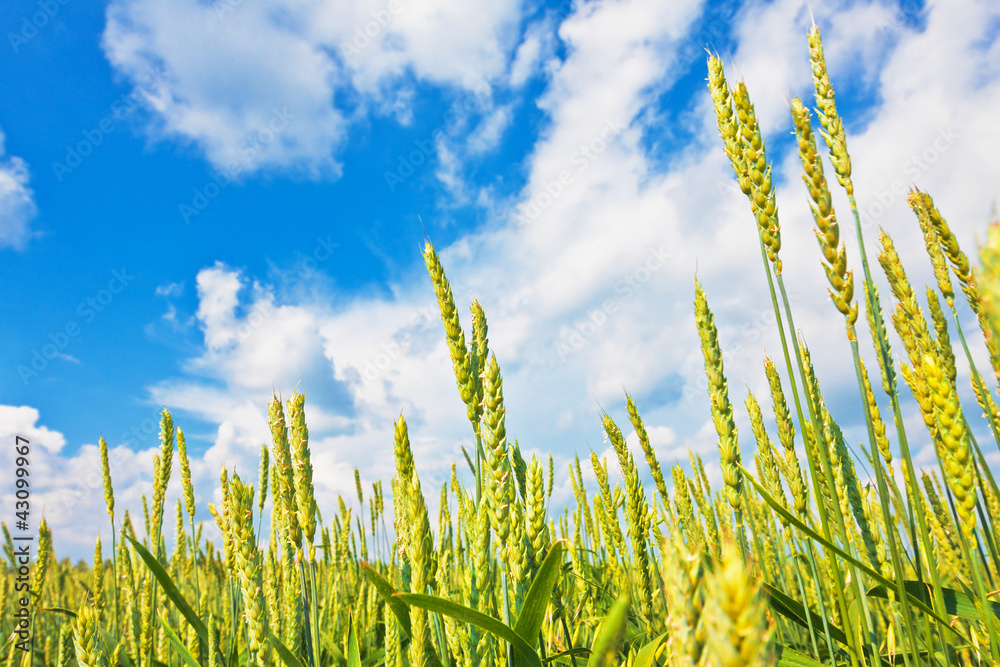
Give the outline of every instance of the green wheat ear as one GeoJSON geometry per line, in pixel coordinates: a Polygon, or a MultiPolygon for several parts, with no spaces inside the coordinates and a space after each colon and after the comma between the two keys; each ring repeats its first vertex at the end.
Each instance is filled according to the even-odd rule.
{"type": "Polygon", "coordinates": [[[74,633],[74,640],[76,657],[81,667],[101,667],[103,654],[101,649],[99,635],[99,627],[96,610],[91,605],[83,605],[78,611],[76,617],[76,629],[74,633]]]}
{"type": "Polygon", "coordinates": [[[295,503],[297,516],[308,550],[310,563],[315,561],[315,548],[316,520],[313,475],[308,429],[305,422],[304,407],[305,397],[299,393],[293,393],[287,404],[295,503]]]}
{"type": "Polygon", "coordinates": [[[706,578],[705,620],[708,649],[713,663],[726,667],[747,667],[768,664],[765,650],[772,628],[766,617],[766,604],[759,592],[759,584],[745,565],[736,546],[730,539],[723,543],[721,563],[706,578]]]}
{"type": "Polygon", "coordinates": [[[99,440],[99,445],[101,460],[102,474],[104,494],[108,513],[113,525],[114,523],[114,514],[115,504],[114,491],[111,477],[107,443],[102,436],[99,440]]]}
{"type": "Polygon", "coordinates": [[[740,459],[737,431],[733,416],[733,409],[728,397],[728,386],[723,367],[723,359],[713,315],[709,308],[705,294],[696,278],[695,283],[695,313],[707,375],[712,408],[712,416],[719,439],[719,447],[723,476],[726,486],[728,501],[738,515],[742,508],[742,474],[739,469],[740,459]]]}
{"type": "MultiPolygon", "coordinates": [[[[477,433],[479,432],[479,417],[481,410],[479,403],[478,384],[473,372],[471,355],[466,345],[465,334],[459,319],[450,283],[447,278],[442,264],[432,244],[428,241],[423,249],[425,264],[433,285],[438,303],[460,395],[467,408],[469,419],[477,433]]],[[[474,335],[479,332],[473,352],[485,355],[486,334],[485,318],[481,310],[474,307],[473,312],[474,323],[478,322],[478,327],[474,327],[474,335]]],[[[479,363],[485,364],[485,357],[478,357],[479,363]]]]}

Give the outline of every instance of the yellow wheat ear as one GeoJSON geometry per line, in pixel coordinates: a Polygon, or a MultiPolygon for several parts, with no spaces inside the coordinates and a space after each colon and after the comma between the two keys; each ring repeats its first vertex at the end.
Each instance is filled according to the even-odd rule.
{"type": "Polygon", "coordinates": [[[710,56],[708,60],[709,84],[717,119],[717,123],[724,147],[725,153],[730,160],[741,189],[746,196],[751,196],[752,186],[744,161],[743,142],[733,108],[732,95],[726,81],[722,61],[716,56],[710,56]]]}
{"type": "Polygon", "coordinates": [[[291,457],[296,513],[308,551],[310,563],[315,561],[315,547],[316,519],[313,480],[313,469],[309,444],[309,437],[304,414],[304,396],[299,393],[293,393],[287,403],[287,409],[289,424],[289,442],[291,449],[291,457]]]}
{"type": "Polygon", "coordinates": [[[745,83],[741,81],[737,86],[733,95],[738,123],[742,141],[743,159],[742,165],[749,176],[751,184],[750,203],[767,256],[774,266],[776,275],[782,273],[782,264],[778,255],[781,245],[776,196],[770,165],[767,160],[764,141],[755,112],[754,106],[751,102],[745,83]]]}
{"type": "Polygon", "coordinates": [[[709,84],[717,119],[717,123],[726,154],[729,158],[741,190],[749,198],[765,251],[777,274],[782,272],[782,264],[778,255],[781,245],[776,196],[762,136],[753,105],[750,100],[745,84],[741,81],[732,92],[726,81],[721,60],[716,55],[708,58],[709,84]]]}
{"type": "Polygon", "coordinates": [[[832,198],[823,170],[811,125],[810,114],[798,98],[794,98],[791,103],[791,111],[798,141],[798,150],[803,169],[803,179],[808,189],[811,200],[810,208],[817,226],[815,233],[824,257],[823,266],[831,286],[829,293],[838,310],[845,316],[849,331],[853,328],[858,316],[858,303],[852,303],[854,294],[853,272],[847,269],[846,247],[840,238],[838,225],[832,203],[832,198]]]}
{"type": "Polygon", "coordinates": [[[933,414],[947,482],[955,498],[955,508],[960,520],[962,529],[971,544],[975,544],[975,538],[977,493],[975,483],[975,473],[964,420],[955,387],[949,380],[935,357],[926,353],[921,360],[921,373],[928,386],[933,408],[933,414]]]}
{"type": "Polygon", "coordinates": [[[261,560],[253,523],[254,486],[245,484],[235,472],[230,483],[230,491],[228,499],[228,514],[229,530],[234,542],[234,558],[232,574],[239,584],[243,602],[247,626],[247,646],[251,654],[252,665],[266,664],[265,659],[270,645],[267,639],[268,626],[266,605],[258,582],[261,578],[261,560]]]}
{"type": "Polygon", "coordinates": [[[854,188],[851,176],[851,162],[846,143],[846,135],[842,121],[837,112],[834,92],[828,73],[819,29],[814,23],[809,34],[809,46],[815,92],[815,99],[819,114],[823,137],[829,149],[831,162],[834,167],[838,181],[845,189],[849,197],[853,197],[854,188]]]}

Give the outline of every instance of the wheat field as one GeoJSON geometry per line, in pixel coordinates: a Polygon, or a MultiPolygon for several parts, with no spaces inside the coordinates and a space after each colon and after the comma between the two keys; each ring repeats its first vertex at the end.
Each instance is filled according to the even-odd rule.
{"type": "Polygon", "coordinates": [[[759,231],[761,257],[782,342],[782,356],[763,365],[771,395],[742,398],[753,430],[740,439],[709,296],[695,280],[694,306],[723,478],[722,487],[712,489],[701,458],[691,455],[691,474],[678,465],[666,472],[657,460],[635,401],[625,395],[629,425],[601,418],[617,460],[575,459],[566,470],[555,470],[552,456],[527,460],[506,435],[502,370],[489,345],[486,313],[473,302],[468,341],[443,265],[430,242],[423,253],[436,295],[458,390],[472,428],[463,460],[453,463],[451,481],[440,489],[423,488],[403,415],[395,424],[395,477],[365,488],[356,469],[357,497],[323,509],[315,503],[305,399],[300,393],[268,404],[272,444],[262,448],[256,479],[221,470],[222,504],[208,507],[223,537],[219,545],[203,539],[183,432],[164,410],[153,485],[140,518],[117,512],[106,442],[100,441],[111,544],[96,543],[91,567],[59,560],[43,519],[31,573],[20,571],[10,531],[3,525],[6,559],[0,585],[0,628],[6,665],[171,667],[512,666],[790,665],[1000,665],[1000,492],[983,451],[1000,445],[1000,418],[994,382],[1000,379],[1000,220],[991,223],[975,269],[928,192],[913,190],[908,197],[936,278],[918,297],[887,234],[878,234],[876,259],[891,292],[883,303],[866,253],[843,121],[838,114],[817,28],[808,34],[816,106],[793,98],[790,109],[830,300],[843,318],[868,433],[862,454],[875,476],[862,480],[835,416],[828,411],[808,347],[798,338],[783,280],[778,208],[764,141],[746,85],[727,83],[719,57],[708,57],[708,80],[723,146],[759,231]],[[904,390],[913,394],[937,455],[936,469],[915,467],[900,405],[904,390]],[[849,268],[822,156],[825,151],[837,185],[845,190],[859,243],[860,265],[849,268]],[[967,359],[978,407],[959,402],[956,354],[967,359]],[[555,480],[568,474],[576,499],[569,508],[549,507],[555,480]],[[992,369],[979,370],[969,348],[981,334],[992,369]],[[964,300],[981,329],[967,340],[959,322],[964,300]],[[626,445],[623,427],[634,429],[645,456],[638,462],[626,445]],[[978,444],[970,422],[984,417],[994,442],[978,444]],[[183,500],[167,508],[167,488],[175,481],[175,457],[183,500]],[[440,494],[440,515],[429,516],[427,494],[440,494]],[[596,493],[584,484],[585,465],[597,476],[596,493]],[[623,482],[612,486],[609,466],[619,467],[623,482]],[[765,412],[774,413],[776,433],[765,428],[765,412]],[[890,324],[904,349],[889,347],[890,324]],[[871,375],[861,353],[876,360],[871,375]]]}

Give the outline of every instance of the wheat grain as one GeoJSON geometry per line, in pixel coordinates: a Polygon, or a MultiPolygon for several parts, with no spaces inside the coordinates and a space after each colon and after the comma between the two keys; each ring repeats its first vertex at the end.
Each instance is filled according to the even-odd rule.
{"type": "Polygon", "coordinates": [[[546,497],[544,485],[542,465],[534,455],[528,468],[527,540],[529,547],[529,571],[533,574],[539,565],[551,542],[546,523],[546,497]]]}
{"type": "Polygon", "coordinates": [[[253,511],[254,489],[252,485],[246,485],[236,473],[231,479],[228,507],[227,520],[229,524],[229,532],[234,541],[234,559],[232,573],[239,580],[245,612],[247,628],[247,646],[252,655],[255,664],[266,664],[267,646],[266,638],[268,630],[265,600],[261,600],[260,571],[260,562],[256,547],[257,542],[253,525],[253,511]]]}
{"type": "Polygon", "coordinates": [[[483,437],[490,476],[487,488],[487,497],[490,508],[492,528],[496,533],[503,557],[509,568],[511,554],[506,543],[511,531],[511,506],[515,501],[512,463],[506,436],[502,380],[498,363],[493,355],[484,374],[484,392],[483,437]]]}
{"type": "Polygon", "coordinates": [[[92,595],[95,613],[99,623],[105,606],[104,593],[104,561],[100,537],[99,535],[95,543],[93,574],[92,581],[92,595]]]}
{"type": "Polygon", "coordinates": [[[58,667],[75,667],[79,664],[76,660],[74,634],[70,624],[67,623],[60,626],[59,635],[59,645],[57,663],[58,667]]]}
{"type": "Polygon", "coordinates": [[[716,56],[710,56],[708,60],[709,84],[717,119],[717,123],[727,157],[729,158],[740,187],[744,194],[749,197],[752,191],[752,184],[746,167],[743,149],[743,141],[736,118],[733,111],[733,103],[732,96],[725,78],[723,65],[721,59],[716,56]]]}
{"type": "Polygon", "coordinates": [[[649,437],[634,401],[631,396],[626,396],[626,405],[630,420],[635,431],[649,467],[656,487],[664,504],[669,502],[669,498],[660,464],[650,442],[649,437]]]}
{"type": "Polygon", "coordinates": [[[693,543],[698,542],[699,538],[695,532],[696,522],[687,479],[683,470],[678,464],[672,468],[672,474],[674,486],[674,502],[677,508],[678,526],[688,536],[688,540],[693,543]]]}
{"type": "Polygon", "coordinates": [[[1000,340],[1000,219],[994,219],[987,229],[986,242],[980,247],[979,256],[983,267],[975,272],[976,279],[980,287],[980,308],[989,326],[990,334],[993,339],[1000,340]]]}
{"type": "Polygon", "coordinates": [[[101,460],[104,495],[108,513],[113,525],[114,525],[114,513],[115,503],[113,486],[111,477],[107,443],[102,436],[99,440],[99,445],[101,460]]]}
{"type": "Polygon", "coordinates": [[[304,396],[299,393],[293,393],[288,401],[289,441],[291,452],[297,518],[309,551],[309,562],[315,562],[315,538],[316,526],[315,501],[313,491],[313,469],[308,441],[308,430],[305,423],[304,408],[304,396]]]}

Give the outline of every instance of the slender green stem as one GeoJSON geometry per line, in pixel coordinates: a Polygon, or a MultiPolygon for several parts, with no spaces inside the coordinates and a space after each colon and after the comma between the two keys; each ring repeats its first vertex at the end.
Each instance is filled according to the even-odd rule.
{"type": "MultiPolygon", "coordinates": [[[[892,525],[892,516],[889,504],[889,493],[883,468],[883,463],[878,450],[874,429],[873,419],[867,397],[867,393],[864,382],[856,330],[852,324],[848,329],[848,337],[850,341],[856,374],[867,427],[871,453],[871,459],[875,472],[878,495],[886,528],[885,535],[895,576],[896,592],[899,600],[906,600],[905,577],[894,530],[889,529],[892,525]]],[[[913,656],[918,655],[917,634],[909,605],[902,604],[904,623],[908,631],[906,634],[910,641],[913,656]]],[[[909,655],[904,652],[904,660],[909,666],[909,655]]],[[[861,599],[866,600],[867,595],[861,599]]]]}
{"type": "MultiPolygon", "coordinates": [[[[822,428],[818,412],[818,406],[814,405],[807,389],[805,395],[810,415],[811,434],[813,439],[813,446],[820,459],[817,463],[812,456],[807,456],[820,518],[822,533],[828,541],[833,542],[826,505],[822,497],[819,473],[824,474],[826,485],[830,493],[836,495],[836,487],[828,452],[821,442],[822,436],[822,428]],[[816,471],[818,462],[820,470],[816,471]]],[[[848,604],[845,595],[846,583],[841,573],[839,564],[834,554],[827,555],[836,584],[835,591],[842,618],[846,619],[850,617],[848,604]]],[[[792,335],[793,347],[804,388],[808,389],[806,385],[807,378],[797,337],[792,335]]],[[[794,332],[794,323],[782,276],[778,274],[778,283],[790,327],[794,332]]],[[[834,515],[843,545],[848,543],[843,517],[838,503],[834,502],[834,515]]],[[[850,632],[847,636],[851,650],[852,664],[856,665],[861,653],[861,648],[854,645],[854,634],[850,632]]],[[[852,567],[852,577],[851,586],[857,597],[860,597],[856,568],[852,567]]],[[[803,428],[803,436],[808,450],[809,446],[805,428],[803,428]]]]}
{"type": "Polygon", "coordinates": [[[119,603],[119,592],[120,584],[117,573],[118,572],[117,563],[117,545],[116,534],[113,516],[111,518],[112,556],[112,572],[114,584],[115,625],[112,631],[112,637],[118,640],[118,634],[121,623],[119,603]]]}
{"type": "Polygon", "coordinates": [[[305,643],[308,648],[307,652],[309,664],[309,667],[318,667],[315,658],[313,639],[314,628],[312,626],[312,616],[310,608],[306,573],[304,560],[300,549],[297,559],[299,571],[300,593],[304,625],[305,643]]]}
{"type": "MultiPolygon", "coordinates": [[[[761,238],[760,249],[781,339],[784,355],[800,425],[807,448],[806,426],[790,357],[782,318],[774,288],[770,264],[761,238]]],[[[807,456],[812,477],[824,536],[832,541],[825,506],[819,494],[819,486],[812,458],[807,456]]],[[[781,273],[777,273],[777,279],[790,329],[794,332],[794,323],[781,273]]],[[[835,586],[838,604],[843,618],[849,618],[848,607],[844,593],[844,586],[835,586]]],[[[813,433],[820,433],[817,411],[805,391],[813,433]]],[[[806,375],[802,363],[797,338],[792,335],[792,340],[798,367],[805,388],[806,375]]],[[[833,490],[832,472],[823,447],[818,447],[824,463],[823,467],[827,477],[829,488],[833,490]]],[[[836,581],[843,582],[838,563],[831,553],[828,557],[836,581]]],[[[853,634],[848,634],[849,645],[851,649],[852,664],[857,665],[859,650],[854,644],[853,634]]],[[[858,591],[858,578],[856,572],[852,582],[853,587],[858,591]]],[[[843,529],[843,521],[838,508],[837,515],[843,529]]],[[[846,529],[842,531],[846,545],[846,529]]]]}
{"type": "MultiPolygon", "coordinates": [[[[808,636],[813,649],[813,657],[819,658],[819,651],[815,635],[816,630],[814,629],[811,614],[805,613],[808,630],[808,636]]],[[[807,596],[800,568],[794,567],[793,569],[801,598],[802,603],[804,608],[808,610],[807,596]]],[[[788,532],[793,551],[792,558],[795,559],[796,541],[794,532],[789,530],[788,532]]],[[[829,633],[825,631],[828,643],[828,647],[832,656],[832,643],[830,643],[829,633]]],[[[824,614],[824,626],[826,626],[825,618],[824,614]]]]}
{"type": "MultiPolygon", "coordinates": [[[[567,623],[565,617],[565,606],[560,602],[560,621],[566,638],[567,650],[573,649],[573,640],[567,623]]],[[[575,655],[571,655],[570,657],[573,667],[578,667],[575,659],[575,655]]]]}
{"type": "Polygon", "coordinates": [[[476,458],[475,462],[476,466],[476,505],[478,506],[482,500],[483,479],[482,478],[482,462],[483,456],[482,439],[480,433],[476,431],[476,458]]]}
{"type": "Polygon", "coordinates": [[[315,665],[321,665],[321,649],[319,627],[319,609],[317,593],[318,591],[316,575],[316,565],[315,561],[312,557],[309,563],[310,585],[310,602],[312,617],[312,641],[313,661],[315,665]]]}
{"type": "MultiPolygon", "coordinates": [[[[506,625],[511,626],[511,612],[508,588],[508,576],[507,569],[505,566],[501,573],[502,583],[501,587],[504,616],[504,621],[506,625]]],[[[509,644],[505,644],[507,661],[508,667],[515,667],[514,659],[513,646],[509,644]]]]}
{"type": "MultiPolygon", "coordinates": [[[[817,559],[814,546],[810,540],[806,540],[809,564],[814,583],[816,588],[818,605],[820,612],[823,628],[830,656],[834,656],[834,647],[832,637],[830,633],[826,607],[823,603],[824,592],[822,586],[816,561],[817,559]]],[[[803,602],[804,606],[808,607],[804,597],[803,602]]]]}

